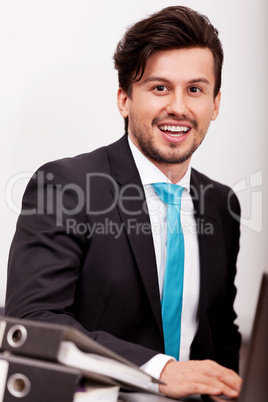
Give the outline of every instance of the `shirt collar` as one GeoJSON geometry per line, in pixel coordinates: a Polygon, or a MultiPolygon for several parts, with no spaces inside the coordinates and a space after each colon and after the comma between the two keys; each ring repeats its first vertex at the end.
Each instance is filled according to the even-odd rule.
{"type": "MultiPolygon", "coordinates": [[[[128,140],[131,151],[142,182],[143,186],[153,183],[157,183],[162,182],[171,183],[167,176],[166,176],[140,151],[132,141],[128,135],[128,140]]],[[[185,188],[189,193],[190,189],[190,183],[191,169],[189,164],[187,171],[180,181],[175,183],[185,188]]]]}

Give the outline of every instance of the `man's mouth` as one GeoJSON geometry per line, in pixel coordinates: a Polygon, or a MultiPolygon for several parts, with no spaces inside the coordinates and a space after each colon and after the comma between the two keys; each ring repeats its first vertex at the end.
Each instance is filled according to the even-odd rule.
{"type": "Polygon", "coordinates": [[[158,127],[162,132],[166,132],[170,135],[174,137],[179,137],[187,133],[190,129],[190,127],[183,126],[167,125],[161,125],[158,127]]]}

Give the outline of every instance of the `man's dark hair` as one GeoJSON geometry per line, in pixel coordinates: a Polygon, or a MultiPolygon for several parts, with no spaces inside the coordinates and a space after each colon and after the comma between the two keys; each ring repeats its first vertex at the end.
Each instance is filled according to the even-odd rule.
{"type": "Polygon", "coordinates": [[[218,94],[221,86],[221,74],[223,59],[223,52],[221,43],[218,37],[218,32],[210,22],[208,18],[189,8],[181,6],[172,6],[166,8],[131,26],[126,32],[122,40],[118,43],[114,58],[115,69],[118,70],[119,86],[131,97],[132,83],[138,81],[142,78],[148,58],[157,51],[198,47],[210,49],[213,53],[214,61],[215,82],[214,97],[218,94]]]}

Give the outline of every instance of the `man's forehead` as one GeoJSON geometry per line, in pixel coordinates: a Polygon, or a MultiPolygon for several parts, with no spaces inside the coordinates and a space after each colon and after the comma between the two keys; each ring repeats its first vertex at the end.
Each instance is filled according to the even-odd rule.
{"type": "Polygon", "coordinates": [[[165,50],[156,52],[149,57],[146,63],[143,75],[141,78],[140,82],[144,83],[160,79],[168,81],[177,77],[193,82],[197,80],[205,82],[214,83],[215,79],[214,58],[210,49],[197,47],[198,48],[189,48],[165,50]]]}

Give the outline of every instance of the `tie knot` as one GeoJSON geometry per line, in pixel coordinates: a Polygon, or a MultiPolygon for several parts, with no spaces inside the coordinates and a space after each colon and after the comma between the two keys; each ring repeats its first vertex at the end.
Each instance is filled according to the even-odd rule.
{"type": "Polygon", "coordinates": [[[181,198],[184,187],[175,184],[169,183],[153,183],[152,185],[154,189],[162,201],[166,203],[166,204],[175,205],[181,205],[181,198]]]}

